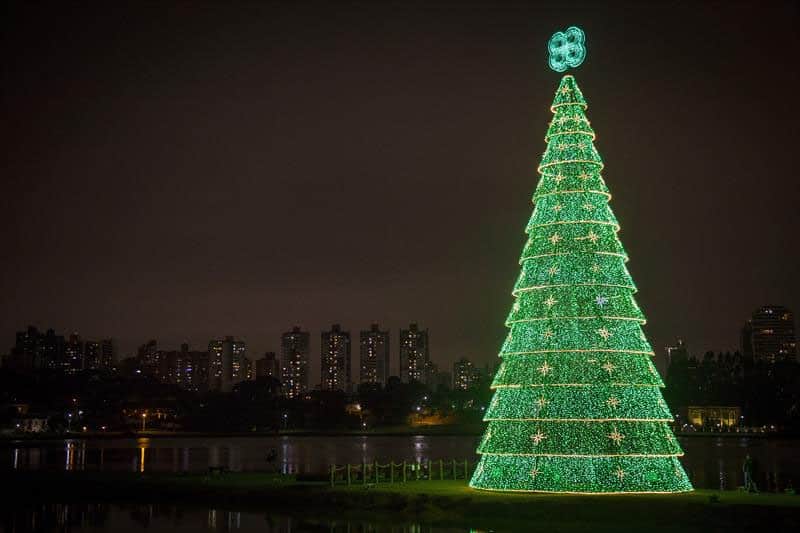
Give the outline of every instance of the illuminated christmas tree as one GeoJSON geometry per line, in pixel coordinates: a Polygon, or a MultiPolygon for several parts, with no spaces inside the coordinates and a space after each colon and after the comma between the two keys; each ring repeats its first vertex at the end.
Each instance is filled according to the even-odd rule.
{"type": "Polygon", "coordinates": [[[620,228],[608,204],[611,197],[601,175],[603,164],[593,142],[596,137],[585,115],[586,102],[573,76],[565,75],[561,81],[550,110],[555,114],[546,136],[547,147],[538,169],[541,177],[533,197],[534,211],[525,231],[529,236],[521,257],[521,272],[513,290],[515,301],[505,324],[511,329],[500,351],[502,362],[492,384],[494,395],[485,416],[488,426],[477,451],[482,456],[470,483],[474,489],[595,493],[638,492],[679,492],[693,489],[678,459],[683,453],[668,424],[673,418],[661,394],[663,383],[652,361],[653,351],[642,330],[645,319],[633,296],[637,290],[625,265],[628,257],[617,235],[620,228]]]}

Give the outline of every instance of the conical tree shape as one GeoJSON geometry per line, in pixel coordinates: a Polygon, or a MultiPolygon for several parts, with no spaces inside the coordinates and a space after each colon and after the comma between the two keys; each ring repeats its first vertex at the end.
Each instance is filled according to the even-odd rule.
{"type": "Polygon", "coordinates": [[[511,329],[500,351],[502,362],[493,382],[494,395],[485,417],[488,427],[478,449],[481,459],[469,485],[475,488],[491,490],[591,493],[680,492],[693,489],[678,459],[683,453],[667,423],[673,419],[660,391],[663,385],[652,361],[653,352],[640,326],[646,321],[633,296],[637,290],[625,265],[627,257],[617,234],[620,228],[608,204],[611,197],[601,175],[603,163],[593,143],[595,135],[584,113],[587,105],[573,77],[568,75],[562,79],[551,108],[554,115],[546,136],[547,147],[539,167],[541,178],[533,198],[534,211],[526,230],[528,237],[520,262],[522,269],[513,291],[515,301],[505,324],[511,329]]]}

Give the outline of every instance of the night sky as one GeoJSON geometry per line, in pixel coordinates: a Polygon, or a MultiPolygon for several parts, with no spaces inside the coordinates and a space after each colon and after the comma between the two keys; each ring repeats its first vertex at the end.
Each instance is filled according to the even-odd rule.
{"type": "Polygon", "coordinates": [[[546,7],[481,4],[292,5],[167,3],[26,5],[20,2],[3,13],[2,174],[0,181],[0,354],[14,345],[14,332],[29,324],[90,338],[115,337],[124,356],[151,337],[170,350],[184,341],[204,350],[209,338],[232,335],[246,339],[251,358],[279,348],[279,335],[296,323],[312,332],[312,383],[318,382],[319,330],[337,322],[356,335],[373,320],[391,328],[396,373],[397,329],[413,321],[431,330],[432,359],[445,367],[462,355],[484,364],[496,358],[515,280],[553,96],[560,76],[547,68],[545,45],[552,33],[575,23],[587,32],[588,60],[574,73],[586,97],[616,215],[652,343],[658,353],[678,335],[695,351],[737,349],[739,328],[755,307],[772,302],[800,311],[800,243],[798,15],[796,4],[672,2],[649,7],[558,2],[546,7]]]}

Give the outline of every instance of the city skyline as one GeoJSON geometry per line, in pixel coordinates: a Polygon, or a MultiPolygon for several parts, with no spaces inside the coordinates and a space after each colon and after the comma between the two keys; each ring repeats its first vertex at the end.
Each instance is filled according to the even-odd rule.
{"type": "MultiPolygon", "coordinates": [[[[543,37],[564,26],[561,13],[529,6],[480,10],[337,9],[311,23],[301,7],[256,5],[250,16],[222,6],[200,10],[115,6],[93,17],[64,6],[16,6],[10,9],[3,98],[9,141],[0,195],[5,201],[0,236],[7,245],[0,283],[5,305],[0,313],[0,337],[9,338],[26,323],[77,331],[86,337],[114,336],[125,354],[151,336],[173,346],[232,333],[260,353],[277,348],[274,340],[293,322],[319,332],[335,321],[354,329],[375,321],[395,329],[413,319],[436,333],[436,359],[449,366],[463,355],[482,364],[494,362],[505,332],[502,322],[512,303],[510,293],[536,182],[535,162],[545,146],[540,134],[550,118],[544,106],[558,77],[546,71],[543,37]]],[[[798,217],[793,147],[797,142],[798,110],[776,95],[797,93],[800,77],[785,62],[796,53],[796,8],[773,4],[751,14],[702,5],[666,8],[656,17],[647,9],[618,6],[589,8],[575,22],[587,31],[591,53],[581,68],[584,86],[594,96],[593,122],[603,134],[597,139],[628,252],[649,339],[656,348],[685,337],[697,351],[736,349],[741,323],[758,305],[776,303],[800,310],[798,217]],[[775,77],[741,76],[753,64],[775,77]]]]}
{"type": "MultiPolygon", "coordinates": [[[[233,384],[242,380],[246,373],[253,377],[264,374],[267,367],[271,369],[267,374],[287,383],[285,389],[292,389],[294,379],[287,354],[299,349],[303,356],[294,359],[303,382],[291,396],[313,389],[335,389],[350,392],[361,383],[377,383],[385,385],[391,375],[406,383],[414,373],[416,380],[431,385],[437,380],[436,376],[452,368],[453,383],[467,379],[456,370],[464,362],[475,368],[491,368],[494,364],[463,355],[452,362],[431,357],[428,328],[420,330],[414,322],[396,329],[396,341],[392,342],[392,327],[384,329],[381,324],[372,322],[367,329],[349,328],[337,323],[317,331],[295,325],[281,334],[279,343],[280,357],[277,350],[254,351],[243,338],[228,335],[207,341],[208,351],[199,353],[187,338],[177,346],[152,338],[137,346],[136,353],[121,354],[113,337],[83,337],[77,332],[59,335],[58,330],[31,325],[16,332],[16,346],[26,345],[32,332],[42,336],[42,352],[45,358],[56,342],[61,344],[66,372],[110,366],[108,362],[119,363],[125,358],[138,357],[144,366],[159,367],[158,357],[175,358],[178,353],[192,354],[195,358],[203,353],[210,364],[206,371],[212,373],[208,384],[211,389],[230,390],[230,382],[226,387],[221,381],[223,343],[231,343],[231,378],[233,384]],[[346,339],[346,350],[337,355],[327,351],[325,341],[332,333],[346,339]],[[328,365],[334,362],[340,366],[335,386],[323,379],[327,353],[328,365]],[[317,352],[310,339],[317,338],[316,333],[322,334],[317,352]],[[241,355],[248,364],[247,369],[240,369],[241,355]],[[360,346],[352,349],[351,340],[355,338],[360,346]],[[330,357],[343,357],[344,361],[330,361],[330,357]],[[408,352],[420,354],[409,358],[408,352]],[[264,357],[272,359],[266,364],[264,357]],[[264,366],[257,372],[259,364],[264,366]]],[[[655,347],[656,359],[662,359],[661,373],[665,375],[671,360],[677,354],[684,358],[711,353],[737,353],[755,360],[798,360],[794,311],[779,305],[762,305],[754,310],[741,329],[738,345],[733,349],[696,350],[690,340],[677,334],[665,347],[655,347]]],[[[50,363],[47,368],[57,369],[50,363]]]]}

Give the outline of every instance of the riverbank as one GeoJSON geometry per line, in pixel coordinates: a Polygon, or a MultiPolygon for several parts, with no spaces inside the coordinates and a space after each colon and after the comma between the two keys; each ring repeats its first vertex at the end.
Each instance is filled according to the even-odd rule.
{"type": "Polygon", "coordinates": [[[4,485],[13,489],[1,505],[40,503],[102,502],[115,503],[168,503],[211,506],[221,509],[267,511],[271,509],[289,513],[397,522],[416,522],[493,531],[529,531],[547,528],[562,531],[644,531],[652,532],[691,531],[744,531],[767,527],[773,531],[800,529],[800,496],[785,494],[750,494],[742,492],[699,491],[672,495],[608,495],[602,496],[494,493],[471,490],[464,481],[419,481],[404,483],[331,487],[325,482],[302,482],[288,476],[258,473],[194,474],[145,474],[89,472],[17,472],[3,472],[4,485]]]}

